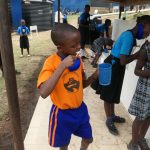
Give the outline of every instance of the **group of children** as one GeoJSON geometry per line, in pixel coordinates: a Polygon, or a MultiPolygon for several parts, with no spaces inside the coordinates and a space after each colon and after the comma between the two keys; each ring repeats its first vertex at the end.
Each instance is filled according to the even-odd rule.
{"type": "Polygon", "coordinates": [[[77,54],[80,49],[80,41],[81,37],[79,31],[73,26],[66,24],[58,24],[52,29],[51,36],[53,42],[57,48],[57,52],[46,59],[43,67],[38,79],[37,87],[39,88],[40,94],[43,98],[50,96],[53,103],[50,113],[48,134],[49,144],[54,147],[60,147],[60,150],[67,150],[70,142],[71,136],[73,134],[82,138],[81,146],[80,150],[87,150],[88,146],[93,141],[92,130],[89,120],[89,116],[86,104],[83,101],[83,89],[90,85],[96,90],[98,90],[100,95],[100,99],[104,101],[104,107],[106,115],[106,126],[112,135],[119,135],[119,132],[114,123],[125,123],[125,118],[115,115],[115,104],[120,103],[120,96],[124,77],[126,64],[128,64],[136,59],[138,59],[135,70],[135,74],[140,77],[137,86],[133,99],[129,108],[129,112],[137,117],[136,118],[133,123],[132,132],[132,139],[128,146],[128,150],[138,150],[139,146],[143,150],[149,150],[149,148],[144,137],[148,129],[150,122],[150,50],[150,42],[146,42],[136,54],[132,54],[132,50],[136,43],[136,39],[143,39],[150,35],[150,16],[146,15],[137,19],[137,24],[133,29],[123,32],[112,47],[114,41],[101,37],[95,41],[96,48],[93,46],[92,48],[96,55],[92,64],[95,68],[98,59],[103,51],[107,49],[112,49],[111,53],[104,62],[112,64],[112,75],[111,84],[107,86],[103,86],[99,85],[98,76],[98,69],[89,77],[86,77],[82,60],[77,54]]]}
{"type": "Polygon", "coordinates": [[[106,125],[108,129],[112,134],[116,135],[120,134],[114,123],[124,123],[126,119],[119,116],[116,116],[115,111],[115,104],[120,103],[120,97],[125,71],[125,66],[136,59],[138,59],[137,65],[135,69],[135,74],[140,77],[137,86],[133,99],[129,108],[129,113],[137,117],[136,118],[133,123],[132,130],[132,139],[128,146],[128,150],[138,150],[139,145],[142,150],[148,150],[150,149],[147,144],[145,138],[144,138],[148,129],[150,122],[150,95],[149,88],[150,84],[149,55],[149,42],[146,42],[137,53],[131,55],[133,46],[136,46],[136,39],[140,40],[146,38],[150,33],[150,16],[146,15],[137,19],[137,24],[133,29],[123,32],[117,40],[114,45],[111,52],[110,56],[106,58],[105,63],[109,63],[112,64],[112,73],[111,84],[108,86],[102,86],[98,84],[98,79],[91,84],[92,88],[95,89],[97,94],[100,94],[100,99],[104,100],[104,107],[107,119],[106,120],[106,125]]]}
{"type": "MultiPolygon", "coordinates": [[[[90,16],[90,5],[85,5],[84,11],[80,16],[78,21],[79,23],[79,29],[81,37],[81,42],[80,40],[81,48],[79,52],[81,56],[82,59],[86,59],[85,48],[85,44],[93,42],[93,38],[95,39],[96,36],[96,38],[99,37],[103,37],[109,39],[110,37],[110,31],[111,21],[110,19],[106,19],[105,22],[106,23],[102,23],[98,18],[93,19],[95,20],[94,23],[94,30],[95,32],[90,31],[90,23],[91,25],[90,16]]],[[[97,44],[98,42],[99,41],[101,41],[101,38],[100,40],[96,41],[97,44]]],[[[95,49],[91,49],[94,51],[95,53],[95,49]]],[[[104,40],[103,38],[102,41],[104,40]]],[[[101,44],[103,44],[102,42],[101,44]]],[[[95,43],[95,40],[94,42],[95,43]]]]}

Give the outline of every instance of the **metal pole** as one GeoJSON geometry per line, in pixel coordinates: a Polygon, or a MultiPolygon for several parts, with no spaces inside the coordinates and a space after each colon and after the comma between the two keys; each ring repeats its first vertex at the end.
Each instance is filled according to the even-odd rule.
{"type": "Polygon", "coordinates": [[[122,11],[122,7],[120,5],[119,7],[119,19],[121,19],[122,11]]]}
{"type": "Polygon", "coordinates": [[[21,126],[20,121],[20,115],[19,106],[17,89],[15,72],[14,61],[12,45],[11,34],[11,29],[9,20],[8,9],[8,1],[6,0],[0,0],[0,41],[0,47],[2,59],[4,74],[5,81],[7,93],[9,110],[9,113],[12,125],[12,129],[14,145],[14,149],[17,150],[24,150],[24,149],[21,126]]]}
{"type": "Polygon", "coordinates": [[[60,23],[60,0],[58,0],[58,23],[60,23]]]}

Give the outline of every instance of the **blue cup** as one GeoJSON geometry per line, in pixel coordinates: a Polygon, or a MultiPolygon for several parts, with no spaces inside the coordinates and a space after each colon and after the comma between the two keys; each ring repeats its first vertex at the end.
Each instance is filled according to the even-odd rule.
{"type": "Polygon", "coordinates": [[[101,63],[103,64],[99,64],[99,84],[105,86],[107,86],[111,84],[112,69],[112,65],[108,63],[101,63]]]}

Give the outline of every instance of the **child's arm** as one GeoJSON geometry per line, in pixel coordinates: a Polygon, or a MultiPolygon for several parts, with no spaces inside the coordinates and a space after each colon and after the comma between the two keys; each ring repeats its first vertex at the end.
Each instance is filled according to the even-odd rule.
{"type": "Polygon", "coordinates": [[[31,34],[30,33],[28,26],[27,29],[27,35],[31,34]]]}
{"type": "Polygon", "coordinates": [[[120,60],[121,65],[123,66],[130,63],[136,59],[138,59],[140,52],[139,51],[137,52],[136,53],[129,56],[125,55],[121,55],[120,60]]]}
{"type": "Polygon", "coordinates": [[[150,77],[150,70],[143,70],[143,68],[147,60],[147,54],[145,49],[143,48],[142,47],[139,58],[136,65],[135,71],[135,75],[142,77],[150,77]]]}
{"type": "Polygon", "coordinates": [[[98,68],[87,80],[86,78],[84,70],[82,74],[83,78],[83,88],[85,88],[89,86],[92,82],[98,78],[98,68]]]}
{"type": "Polygon", "coordinates": [[[105,32],[104,30],[104,38],[109,38],[109,34],[107,29],[105,32]]]}
{"type": "Polygon", "coordinates": [[[19,26],[17,31],[18,35],[21,35],[21,28],[19,26]]]}
{"type": "Polygon", "coordinates": [[[96,65],[99,59],[102,54],[102,51],[99,52],[96,52],[95,57],[94,56],[93,60],[91,64],[95,65],[95,63],[96,65]]]}
{"type": "Polygon", "coordinates": [[[42,98],[45,98],[51,94],[51,93],[54,89],[60,77],[66,68],[72,65],[73,65],[74,61],[76,58],[75,56],[69,56],[63,60],[54,72],[52,76],[46,81],[42,84],[41,85],[39,89],[40,90],[40,94],[42,98]]]}

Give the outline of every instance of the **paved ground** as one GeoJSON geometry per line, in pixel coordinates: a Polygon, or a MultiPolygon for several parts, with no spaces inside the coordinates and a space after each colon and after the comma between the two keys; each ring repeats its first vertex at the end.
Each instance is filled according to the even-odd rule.
{"type": "MultiPolygon", "coordinates": [[[[117,111],[120,115],[124,116],[127,120],[127,123],[120,125],[118,124],[117,126],[120,132],[120,136],[116,137],[110,134],[105,126],[105,116],[103,107],[103,103],[100,99],[99,101],[99,96],[94,94],[94,92],[91,88],[88,88],[84,90],[85,95],[84,100],[88,107],[90,116],[91,118],[91,122],[93,130],[94,141],[89,148],[89,150],[127,150],[126,145],[129,141],[131,137],[131,122],[126,111],[124,109],[122,105],[118,105],[117,107],[117,111]]],[[[25,144],[25,150],[53,150],[53,148],[50,148],[48,145],[47,132],[48,124],[49,108],[51,107],[51,103],[49,99],[44,100],[40,98],[37,105],[36,109],[31,122],[30,127],[26,136],[26,138],[24,142],[25,144]]],[[[72,136],[71,144],[70,145],[69,149],[72,150],[79,150],[80,144],[80,138],[78,138],[74,136],[72,136]]]]}
{"type": "MultiPolygon", "coordinates": [[[[90,145],[89,150],[127,150],[127,143],[130,141],[131,137],[131,121],[129,117],[127,112],[121,104],[116,107],[116,112],[121,115],[125,117],[127,121],[126,123],[121,125],[117,123],[117,126],[120,132],[120,135],[116,137],[116,136],[111,135],[108,131],[105,125],[105,115],[103,105],[103,101],[99,100],[99,95],[96,95],[94,91],[89,87],[88,88],[84,90],[84,100],[88,107],[90,116],[91,118],[91,123],[93,131],[94,142],[90,145]]],[[[39,98],[39,100],[31,122],[30,127],[26,136],[26,138],[24,142],[25,144],[25,150],[54,150],[54,149],[48,146],[48,141],[47,134],[48,124],[49,110],[51,106],[51,101],[48,99],[42,100],[44,99],[39,98]]],[[[72,136],[71,144],[70,145],[69,150],[79,150],[80,146],[80,143],[81,139],[74,136],[72,136]]],[[[87,73],[90,74],[93,70],[88,62],[85,62],[86,69],[88,67],[87,73]]]]}

